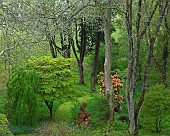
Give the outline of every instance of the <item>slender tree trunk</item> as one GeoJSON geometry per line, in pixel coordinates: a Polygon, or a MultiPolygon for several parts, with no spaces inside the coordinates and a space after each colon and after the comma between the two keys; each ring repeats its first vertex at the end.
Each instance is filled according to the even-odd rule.
{"type": "Polygon", "coordinates": [[[80,61],[78,65],[79,66],[79,70],[80,70],[82,71],[79,71],[80,81],[81,84],[85,84],[84,78],[83,67],[84,58],[85,54],[86,44],[86,28],[85,19],[84,17],[81,21],[81,32],[82,30],[81,35],[81,41],[80,56],[80,61]]]}
{"type": "MultiPolygon", "coordinates": [[[[132,24],[132,13],[133,15],[132,8],[133,3],[132,5],[133,0],[126,0],[126,23],[128,35],[129,50],[128,61],[128,67],[126,83],[126,99],[128,107],[129,121],[129,129],[130,135],[138,135],[137,128],[138,116],[139,110],[141,107],[143,103],[146,87],[147,79],[152,56],[153,54],[153,46],[156,38],[159,31],[160,26],[163,18],[164,10],[165,10],[167,6],[168,0],[166,0],[166,3],[164,7],[163,6],[163,1],[160,1],[158,0],[155,4],[151,12],[147,15],[147,19],[144,28],[143,26],[143,30],[139,30],[141,29],[140,24],[141,14],[142,0],[138,0],[138,9],[137,13],[136,30],[135,37],[136,35],[136,40],[135,44],[136,46],[134,47],[133,39],[132,24]],[[157,23],[156,30],[152,37],[150,41],[150,48],[148,54],[148,60],[146,64],[145,74],[144,76],[143,87],[140,100],[137,106],[136,111],[135,108],[134,99],[134,95],[136,84],[136,73],[139,60],[140,47],[140,43],[141,39],[146,32],[149,27],[150,27],[151,20],[153,17],[153,16],[157,9],[157,7],[159,7],[160,15],[160,17],[157,23]],[[134,51],[135,49],[135,53],[134,51]]],[[[154,1],[151,1],[151,5],[153,5],[154,1]]]]}
{"type": "Polygon", "coordinates": [[[109,120],[114,120],[114,108],[113,89],[111,79],[111,61],[112,63],[111,58],[112,58],[111,55],[112,46],[111,37],[111,12],[112,14],[111,6],[112,0],[107,0],[107,7],[106,12],[103,17],[104,32],[105,44],[105,62],[104,66],[105,74],[105,82],[106,94],[108,98],[108,102],[110,111],[109,116],[109,120]]]}
{"type": "Polygon", "coordinates": [[[71,52],[70,54],[71,50],[70,51],[71,47],[71,41],[69,40],[71,36],[69,34],[68,38],[68,42],[67,53],[66,51],[67,58],[70,58],[71,56],[71,52]]]}
{"type": "Polygon", "coordinates": [[[57,56],[57,54],[56,49],[54,43],[55,45],[55,36],[52,37],[49,31],[48,32],[48,28],[46,28],[45,32],[46,30],[46,37],[48,41],[50,46],[50,50],[51,52],[52,58],[56,58],[57,56]]]}
{"type": "Polygon", "coordinates": [[[126,3],[126,25],[128,34],[129,46],[128,63],[128,68],[126,82],[126,99],[128,108],[129,120],[129,128],[130,134],[134,132],[135,131],[135,127],[134,112],[134,84],[132,82],[132,77],[134,82],[134,73],[133,68],[134,52],[132,30],[132,0],[130,0],[130,2],[127,0],[126,3]]]}
{"type": "Polygon", "coordinates": [[[62,33],[60,33],[60,40],[62,52],[62,56],[65,58],[70,58],[70,39],[69,41],[70,37],[69,39],[70,35],[68,35],[68,36],[62,33]],[[69,38],[66,38],[67,37],[69,38]]]}
{"type": "MultiPolygon", "coordinates": [[[[107,98],[107,101],[109,105],[109,111],[110,109],[109,116],[109,120],[113,121],[114,119],[114,107],[113,90],[111,78],[111,57],[112,59],[111,54],[112,45],[111,38],[111,21],[112,7],[111,9],[112,5],[112,0],[107,0],[106,10],[102,11],[104,10],[99,10],[100,14],[101,14],[104,28],[104,32],[105,46],[105,62],[104,66],[105,80],[105,90],[107,98]]],[[[99,8],[100,6],[100,2],[98,0],[94,0],[95,5],[99,8]]]]}
{"type": "Polygon", "coordinates": [[[167,78],[167,72],[166,74],[167,70],[167,61],[169,53],[168,51],[169,39],[170,35],[169,34],[169,29],[166,15],[168,15],[168,10],[167,8],[166,13],[164,18],[165,22],[165,32],[166,30],[165,37],[166,37],[165,40],[166,40],[164,45],[162,58],[163,62],[162,77],[162,82],[167,88],[167,80],[166,82],[167,78]]]}
{"type": "Polygon", "coordinates": [[[50,38],[49,41],[51,54],[53,58],[56,58],[57,56],[55,49],[51,40],[50,38]]]}
{"type": "Polygon", "coordinates": [[[94,91],[96,90],[95,83],[96,85],[96,72],[98,60],[99,50],[100,44],[100,40],[101,32],[97,32],[96,35],[96,41],[95,52],[94,56],[93,67],[91,75],[91,90],[94,91]]]}
{"type": "Polygon", "coordinates": [[[142,91],[137,107],[135,113],[135,132],[138,132],[138,126],[137,128],[138,124],[137,126],[138,120],[138,115],[144,100],[146,90],[147,86],[147,81],[150,67],[151,63],[151,61],[153,54],[154,43],[156,38],[154,37],[152,38],[151,38],[149,51],[148,52],[148,57],[146,65],[143,79],[143,84],[142,91]]]}
{"type": "MultiPolygon", "coordinates": [[[[136,131],[137,133],[138,127],[137,128],[138,120],[138,116],[143,104],[146,90],[147,86],[147,83],[149,71],[153,55],[153,52],[155,41],[159,32],[161,24],[162,24],[162,21],[165,14],[165,10],[167,9],[168,4],[168,0],[166,0],[165,6],[162,5],[164,4],[160,4],[159,7],[160,9],[159,10],[160,14],[159,19],[157,23],[157,25],[154,33],[153,34],[153,35],[150,40],[150,44],[148,54],[148,58],[146,64],[144,75],[143,82],[142,90],[138,103],[136,107],[135,114],[135,133],[136,131]]],[[[136,133],[135,134],[137,135],[136,133]]]]}
{"type": "Polygon", "coordinates": [[[80,61],[78,61],[79,75],[79,83],[84,84],[85,82],[84,83],[84,78],[83,69],[84,71],[83,67],[83,63],[80,61]]]}
{"type": "Polygon", "coordinates": [[[29,97],[28,100],[28,107],[29,119],[29,125],[32,126],[33,126],[32,117],[33,116],[32,113],[32,107],[29,97]]]}
{"type": "Polygon", "coordinates": [[[51,120],[52,118],[53,113],[52,115],[53,111],[52,113],[53,109],[53,102],[50,102],[50,103],[47,101],[45,101],[45,103],[47,106],[50,112],[50,116],[51,120]]]}
{"type": "Polygon", "coordinates": [[[78,30],[77,21],[75,25],[76,25],[76,31],[75,29],[76,33],[75,39],[76,41],[77,47],[80,53],[80,57],[79,58],[75,49],[74,41],[72,40],[71,40],[72,42],[71,47],[72,45],[73,52],[76,58],[78,66],[79,72],[79,83],[81,84],[85,84],[84,77],[83,68],[84,70],[83,65],[84,60],[86,45],[86,31],[85,18],[84,18],[82,19],[81,20],[81,27],[80,25],[81,29],[81,44],[79,44],[78,37],[78,30]]]}

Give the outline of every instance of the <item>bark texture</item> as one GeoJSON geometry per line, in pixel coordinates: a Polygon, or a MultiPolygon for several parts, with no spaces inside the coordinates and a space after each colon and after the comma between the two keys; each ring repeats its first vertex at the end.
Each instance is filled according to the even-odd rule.
{"type": "Polygon", "coordinates": [[[96,72],[98,60],[99,51],[100,43],[101,32],[100,31],[96,33],[96,39],[95,52],[94,56],[93,65],[91,76],[91,90],[94,91],[96,90],[95,83],[96,85],[96,72]]]}
{"type": "Polygon", "coordinates": [[[76,58],[78,66],[79,72],[79,83],[81,84],[85,84],[84,77],[84,72],[83,72],[84,70],[83,65],[85,53],[86,47],[86,27],[85,18],[83,18],[82,17],[80,26],[81,32],[81,36],[80,43],[79,45],[78,34],[78,27],[77,22],[75,23],[76,27],[75,33],[76,31],[75,40],[76,38],[76,43],[80,56],[78,57],[73,40],[72,39],[72,44],[69,44],[72,46],[73,52],[76,58]]]}
{"type": "Polygon", "coordinates": [[[106,94],[108,98],[108,102],[110,111],[109,116],[109,120],[114,120],[114,108],[113,93],[113,89],[111,81],[111,57],[112,59],[111,52],[112,48],[111,35],[111,16],[112,12],[111,8],[112,0],[107,0],[107,6],[106,11],[103,16],[104,33],[105,43],[105,61],[104,68],[105,78],[105,82],[106,94]]]}
{"type": "Polygon", "coordinates": [[[128,36],[129,51],[128,56],[128,66],[126,82],[126,99],[128,108],[129,120],[129,129],[130,135],[138,135],[138,126],[137,128],[138,120],[138,115],[143,104],[145,93],[145,92],[147,85],[147,81],[150,67],[152,59],[153,54],[154,44],[160,28],[168,2],[168,0],[166,0],[166,2],[159,0],[154,3],[154,1],[151,1],[151,5],[152,9],[147,15],[147,19],[144,26],[142,28],[141,25],[141,18],[142,0],[138,0],[138,10],[136,16],[137,20],[136,21],[136,27],[134,32],[132,29],[133,19],[132,17],[134,13],[133,8],[133,0],[126,0],[126,17],[125,15],[126,20],[126,24],[128,36]],[[136,76],[139,59],[140,51],[140,45],[141,40],[143,37],[147,32],[148,28],[149,28],[153,17],[158,8],[159,6],[159,18],[156,24],[157,24],[155,30],[151,35],[150,41],[149,42],[148,57],[146,63],[146,67],[144,73],[143,81],[143,85],[141,95],[139,101],[137,105],[136,106],[134,102],[134,98],[136,83],[136,76]]]}

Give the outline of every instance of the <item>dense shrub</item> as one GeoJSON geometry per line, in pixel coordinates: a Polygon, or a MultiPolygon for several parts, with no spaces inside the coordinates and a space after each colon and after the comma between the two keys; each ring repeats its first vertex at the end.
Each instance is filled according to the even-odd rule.
{"type": "Polygon", "coordinates": [[[80,106],[80,111],[78,113],[78,125],[81,126],[85,126],[90,124],[90,119],[91,113],[85,110],[85,109],[87,106],[87,102],[83,102],[80,106]]]}
{"type": "Polygon", "coordinates": [[[8,121],[5,115],[4,114],[0,114],[0,136],[13,136],[13,135],[9,129],[8,128],[8,121]]]}
{"type": "Polygon", "coordinates": [[[166,123],[170,122],[169,114],[170,112],[170,89],[166,89],[163,85],[157,85],[155,86],[150,88],[148,94],[147,92],[146,96],[142,110],[140,116],[140,122],[144,129],[152,131],[161,132],[162,130],[162,129],[166,128],[166,123]]]}
{"type": "MultiPolygon", "coordinates": [[[[122,85],[120,78],[119,80],[118,74],[113,74],[115,75],[111,76],[112,80],[113,91],[114,91],[113,95],[114,101],[114,108],[115,112],[119,112],[117,111],[122,110],[121,104],[123,103],[122,99],[123,99],[121,94],[120,96],[120,88],[124,87],[123,86],[123,83],[122,85]]],[[[105,73],[101,72],[97,75],[98,79],[98,83],[100,87],[101,94],[105,95],[105,79],[104,74],[105,73]]]]}

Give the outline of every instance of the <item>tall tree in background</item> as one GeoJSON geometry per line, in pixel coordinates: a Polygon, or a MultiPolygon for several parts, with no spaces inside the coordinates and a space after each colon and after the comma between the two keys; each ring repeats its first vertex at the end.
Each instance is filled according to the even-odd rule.
{"type": "Polygon", "coordinates": [[[84,77],[84,75],[83,70],[84,72],[83,63],[85,54],[86,44],[86,25],[85,18],[83,17],[80,22],[80,30],[81,28],[80,35],[80,41],[79,43],[78,34],[78,25],[76,20],[75,26],[76,24],[75,30],[76,28],[75,32],[76,34],[75,33],[76,44],[80,55],[79,59],[75,48],[75,46],[74,44],[72,44],[72,48],[78,64],[79,74],[79,83],[81,84],[85,84],[84,77]]]}
{"type": "Polygon", "coordinates": [[[105,82],[106,94],[108,98],[107,98],[109,106],[109,111],[110,109],[109,116],[109,120],[114,120],[114,108],[113,93],[113,89],[111,81],[111,57],[112,59],[111,52],[112,48],[111,35],[111,22],[112,6],[112,0],[106,0],[105,2],[106,6],[104,12],[100,7],[101,3],[97,0],[94,0],[96,7],[98,8],[102,18],[104,30],[105,46],[105,61],[104,68],[105,78],[105,82]]]}
{"type": "MultiPolygon", "coordinates": [[[[1,16],[0,24],[3,24],[8,30],[12,28],[13,32],[9,34],[15,35],[19,41],[15,42],[16,46],[22,50],[22,47],[28,45],[27,47],[30,48],[37,44],[41,47],[45,45],[49,47],[45,48],[50,52],[52,57],[56,58],[58,53],[67,58],[70,57],[70,47],[74,45],[73,39],[74,35],[77,47],[79,55],[80,54],[80,58],[76,57],[78,64],[80,80],[80,83],[84,84],[83,65],[84,58],[86,47],[86,22],[84,21],[90,20],[89,14],[87,10],[83,14],[85,8],[89,7],[90,4],[91,3],[77,0],[73,1],[59,1],[51,0],[53,1],[36,0],[32,1],[26,0],[19,1],[4,1],[0,3],[1,8],[3,12],[1,16]],[[76,26],[74,26],[76,20],[77,22],[76,26]],[[16,33],[16,29],[18,32],[20,33],[16,33]],[[87,13],[87,17],[86,14],[84,14],[87,13]],[[79,39],[80,36],[80,41],[79,39]]],[[[34,51],[25,53],[31,56],[31,54],[34,51]]],[[[0,55],[6,50],[5,48],[0,55]]],[[[77,51],[75,49],[74,53],[77,51]]]]}
{"type": "Polygon", "coordinates": [[[129,128],[130,134],[135,135],[137,135],[138,130],[137,126],[138,122],[138,116],[144,100],[145,93],[147,86],[147,82],[149,70],[153,54],[154,44],[161,26],[166,9],[168,4],[168,0],[164,1],[160,0],[154,1],[146,1],[138,0],[138,2],[136,6],[137,8],[137,15],[133,8],[136,7],[131,5],[136,4],[131,0],[126,0],[126,24],[128,35],[128,44],[129,48],[128,59],[128,68],[126,82],[126,99],[128,108],[129,120],[129,128]],[[140,49],[142,37],[143,38],[148,32],[147,30],[151,27],[151,22],[153,22],[153,16],[154,18],[157,11],[159,14],[158,18],[154,19],[156,20],[156,26],[152,29],[154,30],[150,33],[150,37],[148,43],[149,47],[148,48],[148,56],[147,58],[144,72],[142,89],[140,98],[135,108],[134,96],[136,85],[136,73],[139,60],[140,49]],[[135,30],[133,29],[134,19],[135,13],[136,15],[136,21],[135,30]],[[145,14],[146,16],[146,21],[142,20],[142,16],[143,18],[145,14]]]}
{"type": "Polygon", "coordinates": [[[159,81],[167,87],[168,83],[167,85],[167,70],[168,62],[169,52],[169,48],[170,40],[169,42],[170,34],[170,26],[169,19],[170,17],[168,13],[169,13],[170,8],[168,7],[165,13],[165,14],[162,26],[162,31],[159,33],[157,42],[156,42],[158,46],[156,48],[156,54],[155,52],[153,59],[154,57],[154,61],[157,68],[160,73],[161,77],[161,81],[159,81]],[[163,57],[160,57],[160,53],[161,55],[163,57]]]}
{"type": "Polygon", "coordinates": [[[96,34],[96,38],[95,51],[94,55],[93,66],[91,74],[91,90],[94,91],[96,90],[95,83],[96,85],[96,73],[98,60],[99,52],[100,43],[101,39],[102,32],[101,31],[97,31],[96,34]]]}

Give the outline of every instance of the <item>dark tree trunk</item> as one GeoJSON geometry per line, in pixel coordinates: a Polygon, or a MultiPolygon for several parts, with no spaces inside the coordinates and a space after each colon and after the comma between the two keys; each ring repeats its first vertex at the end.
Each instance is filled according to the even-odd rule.
{"type": "Polygon", "coordinates": [[[33,121],[32,123],[33,118],[31,117],[33,117],[32,112],[32,107],[29,97],[28,99],[28,107],[29,119],[29,125],[32,126],[33,126],[33,121]]]}
{"type": "Polygon", "coordinates": [[[69,38],[70,40],[69,36],[70,37],[69,35],[67,39],[66,37],[68,36],[64,35],[66,34],[60,33],[60,39],[62,52],[62,56],[65,58],[70,58],[70,41],[69,38]]]}
{"type": "Polygon", "coordinates": [[[167,80],[166,82],[167,78],[167,72],[166,74],[167,70],[167,61],[169,53],[168,51],[169,39],[170,35],[169,34],[169,29],[166,15],[168,15],[168,8],[166,11],[166,14],[164,18],[165,22],[165,32],[166,30],[165,36],[166,38],[165,39],[166,41],[164,45],[162,58],[163,62],[162,77],[162,82],[165,86],[166,88],[167,86],[167,80]]]}
{"type": "Polygon", "coordinates": [[[51,52],[52,58],[56,58],[57,56],[57,52],[55,47],[56,45],[55,40],[55,36],[51,36],[50,32],[49,32],[47,28],[46,33],[46,37],[48,41],[50,46],[50,50],[51,52]]]}
{"type": "Polygon", "coordinates": [[[68,45],[66,53],[67,58],[70,58],[71,57],[70,53],[71,49],[70,51],[71,47],[70,34],[68,37],[68,45]]]}
{"type": "MultiPolygon", "coordinates": [[[[163,46],[162,57],[163,64],[162,62],[162,64],[157,61],[156,57],[154,57],[154,59],[156,66],[158,69],[161,75],[161,82],[166,88],[167,86],[167,62],[169,61],[167,61],[169,54],[168,50],[169,40],[170,35],[169,34],[169,29],[166,15],[167,15],[167,11],[165,16],[164,19],[165,21],[164,28],[165,26],[164,30],[165,28],[165,33],[163,37],[165,40],[165,42],[163,46]]],[[[168,12],[168,9],[167,10],[168,12]]]]}
{"type": "Polygon", "coordinates": [[[45,104],[46,104],[50,112],[50,117],[52,120],[52,114],[53,116],[52,112],[53,106],[53,102],[49,102],[45,100],[45,104]]]}
{"type": "Polygon", "coordinates": [[[46,36],[48,40],[50,46],[50,50],[51,52],[52,58],[56,58],[57,57],[57,53],[58,51],[61,55],[61,48],[57,46],[55,40],[55,36],[50,36],[49,32],[48,34],[47,32],[46,36]]]}
{"type": "Polygon", "coordinates": [[[83,65],[81,61],[78,62],[79,76],[79,82],[80,84],[84,84],[85,83],[84,80],[84,76],[83,72],[84,68],[83,70],[83,65]]]}
{"type": "Polygon", "coordinates": [[[71,44],[73,51],[74,54],[76,58],[78,66],[79,72],[79,83],[81,84],[85,84],[84,77],[83,69],[84,71],[83,65],[85,53],[86,45],[86,29],[85,18],[81,19],[81,26],[80,24],[81,31],[81,44],[79,44],[78,37],[78,27],[76,22],[76,34],[75,38],[76,40],[76,44],[80,54],[80,57],[78,58],[77,52],[76,52],[73,40],[72,41],[73,44],[71,44]]]}
{"type": "MultiPolygon", "coordinates": [[[[167,85],[167,80],[166,82],[167,78],[167,72],[166,74],[167,70],[167,65],[168,51],[168,45],[167,47],[168,43],[167,45],[168,42],[167,41],[166,45],[164,45],[163,56],[162,60],[163,58],[163,63],[162,76],[162,82],[166,87],[167,85]]],[[[168,41],[168,39],[166,40],[168,41]]]]}
{"type": "Polygon", "coordinates": [[[154,43],[156,38],[154,37],[153,37],[150,42],[150,47],[148,53],[148,57],[145,69],[143,80],[143,85],[141,95],[137,106],[135,112],[135,132],[138,132],[138,124],[137,126],[138,120],[138,115],[144,100],[146,90],[147,86],[147,81],[150,67],[151,61],[153,54],[154,43]]]}
{"type": "Polygon", "coordinates": [[[53,43],[51,39],[49,39],[50,49],[52,57],[55,58],[57,57],[57,54],[53,45],[53,43]]]}
{"type": "Polygon", "coordinates": [[[80,57],[79,70],[82,70],[78,73],[81,75],[79,75],[81,79],[80,78],[80,83],[83,84],[85,83],[84,78],[83,67],[83,63],[85,54],[86,44],[86,31],[85,18],[84,18],[80,21],[82,21],[81,24],[81,32],[82,30],[81,35],[81,42],[80,57]]]}
{"type": "Polygon", "coordinates": [[[94,56],[93,67],[91,75],[91,90],[94,91],[96,90],[96,85],[95,87],[96,81],[96,72],[98,60],[99,50],[100,44],[100,40],[101,32],[97,32],[96,35],[96,41],[95,52],[94,56]]]}

